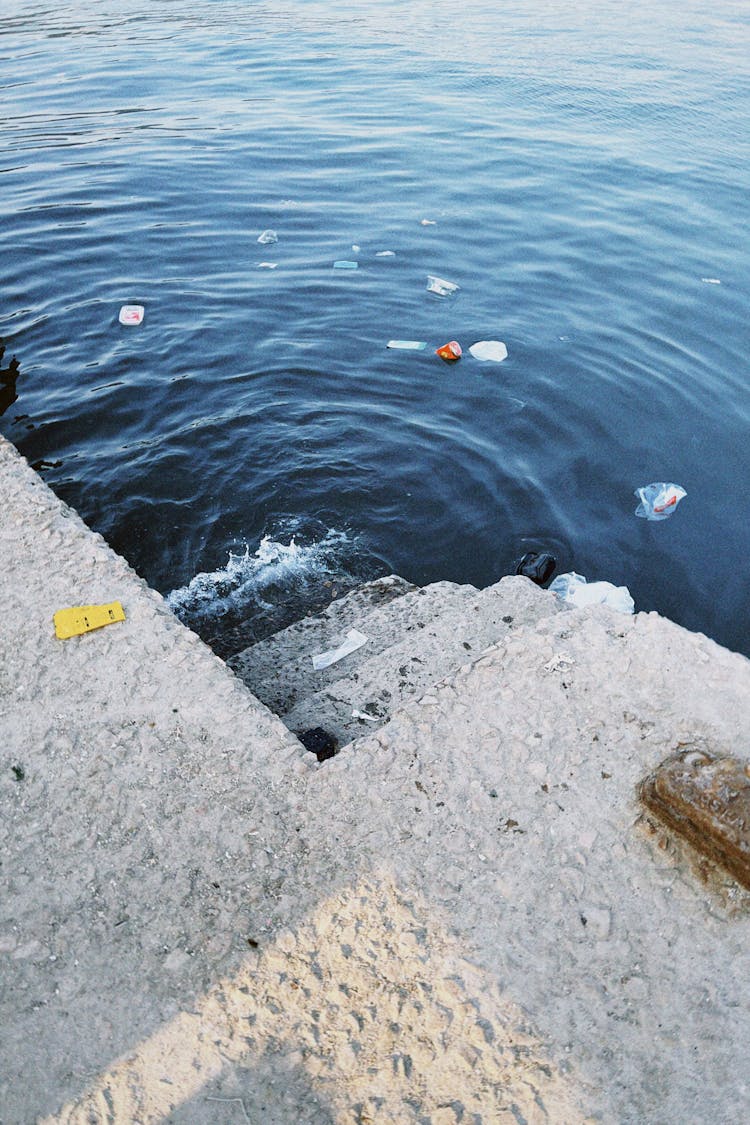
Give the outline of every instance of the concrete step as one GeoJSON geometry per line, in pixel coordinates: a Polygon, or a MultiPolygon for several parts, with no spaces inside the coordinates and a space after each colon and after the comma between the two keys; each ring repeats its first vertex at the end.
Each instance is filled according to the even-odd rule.
{"type": "Polygon", "coordinates": [[[415,587],[395,575],[364,585],[330,606],[321,614],[306,618],[271,638],[248,648],[230,660],[229,664],[256,696],[277,714],[287,713],[303,698],[313,695],[341,677],[343,672],[350,675],[358,664],[391,645],[402,633],[424,628],[428,621],[445,606],[455,606],[478,591],[472,586],[459,586],[453,583],[437,583],[423,590],[415,587]],[[312,656],[338,645],[353,626],[368,636],[367,646],[327,669],[316,671],[312,665],[312,656]]]}
{"type": "Polygon", "coordinates": [[[232,656],[227,662],[236,674],[264,704],[278,715],[290,709],[301,695],[312,694],[331,679],[330,673],[313,671],[310,655],[338,645],[349,629],[359,625],[371,610],[385,605],[417,588],[399,576],[389,575],[361,585],[340,599],[332,601],[322,612],[307,617],[232,656]]]}
{"type": "MultiPolygon", "coordinates": [[[[296,734],[320,726],[337,740],[339,747],[383,725],[405,701],[416,698],[453,671],[479,657],[484,650],[514,630],[561,611],[563,605],[554,595],[542,590],[526,578],[512,576],[482,591],[463,586],[463,598],[444,588],[450,584],[439,583],[425,588],[420,595],[430,597],[433,610],[431,617],[417,628],[408,615],[419,594],[393,602],[389,625],[394,643],[372,652],[365,645],[357,654],[356,664],[334,666],[328,673],[338,674],[326,686],[298,700],[290,710],[281,714],[286,725],[296,734]]],[[[368,619],[363,624],[363,632],[368,633],[368,619]]]]}

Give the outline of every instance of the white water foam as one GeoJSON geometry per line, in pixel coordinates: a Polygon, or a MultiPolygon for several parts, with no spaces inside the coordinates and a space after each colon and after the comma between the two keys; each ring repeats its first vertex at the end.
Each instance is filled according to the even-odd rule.
{"type": "Polygon", "coordinates": [[[226,565],[214,571],[198,573],[188,584],[169,593],[166,599],[170,607],[185,623],[193,625],[222,618],[249,615],[277,604],[280,596],[298,599],[330,582],[334,582],[345,570],[346,559],[352,555],[355,542],[344,532],[329,528],[321,538],[314,542],[300,543],[293,534],[287,544],[268,535],[264,536],[254,553],[246,543],[242,554],[230,552],[226,565]]]}

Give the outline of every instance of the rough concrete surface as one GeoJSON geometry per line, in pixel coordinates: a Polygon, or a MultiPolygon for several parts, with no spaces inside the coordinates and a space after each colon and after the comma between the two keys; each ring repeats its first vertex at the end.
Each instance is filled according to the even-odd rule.
{"type": "Polygon", "coordinates": [[[750,893],[642,812],[635,787],[645,773],[681,746],[697,745],[750,758],[750,662],[651,614],[627,618],[603,609],[552,614],[521,626],[394,714],[387,724],[320,767],[288,731],[116,555],[49,491],[7,442],[0,439],[0,585],[0,761],[2,892],[0,903],[0,1122],[220,1123],[481,1122],[744,1123],[750,1114],[750,893]],[[83,637],[58,642],[51,621],[58,607],[121,599],[127,620],[83,637]]]}

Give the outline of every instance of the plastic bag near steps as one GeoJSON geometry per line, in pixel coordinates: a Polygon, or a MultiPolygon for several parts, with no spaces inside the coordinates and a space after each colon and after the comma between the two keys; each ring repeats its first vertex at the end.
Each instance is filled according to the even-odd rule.
{"type": "Polygon", "coordinates": [[[635,511],[635,515],[653,521],[667,519],[672,515],[681,499],[687,495],[686,491],[680,486],[672,483],[656,482],[636,489],[634,495],[641,501],[635,511]]]}
{"type": "Polygon", "coordinates": [[[567,603],[579,608],[601,604],[625,614],[634,614],[634,601],[626,587],[622,586],[617,587],[606,581],[599,581],[588,583],[586,578],[573,572],[557,576],[547,589],[556,594],[567,603]]]}
{"type": "Polygon", "coordinates": [[[320,654],[312,656],[313,667],[316,671],[325,669],[361,647],[368,642],[369,638],[358,630],[352,628],[346,635],[345,639],[337,648],[328,650],[320,654]]]}

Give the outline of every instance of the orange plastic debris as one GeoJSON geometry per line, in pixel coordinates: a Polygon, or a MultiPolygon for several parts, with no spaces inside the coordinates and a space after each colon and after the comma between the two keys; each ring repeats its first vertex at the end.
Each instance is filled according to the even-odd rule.
{"type": "Polygon", "coordinates": [[[436,354],[441,358],[447,361],[456,361],[462,356],[462,350],[460,345],[455,339],[436,349],[436,354]]]}

